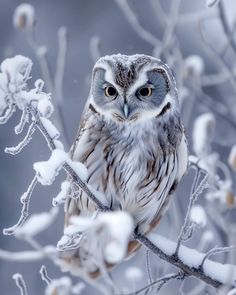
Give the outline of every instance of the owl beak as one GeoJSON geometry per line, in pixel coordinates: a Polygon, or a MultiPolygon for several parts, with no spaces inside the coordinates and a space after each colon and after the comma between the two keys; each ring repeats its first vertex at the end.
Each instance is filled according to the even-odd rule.
{"type": "Polygon", "coordinates": [[[123,107],[123,112],[126,119],[127,119],[129,114],[128,105],[125,103],[123,107]]]}

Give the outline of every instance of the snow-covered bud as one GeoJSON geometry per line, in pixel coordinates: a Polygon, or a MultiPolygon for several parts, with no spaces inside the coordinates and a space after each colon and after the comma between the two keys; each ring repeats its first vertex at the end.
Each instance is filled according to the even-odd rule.
{"type": "Polygon", "coordinates": [[[236,172],[236,145],[234,145],[231,149],[228,159],[228,163],[231,168],[236,172]]]}
{"type": "Polygon", "coordinates": [[[70,278],[68,277],[60,277],[62,278],[52,280],[52,282],[47,286],[45,294],[48,295],[67,295],[71,294],[72,283],[70,278]]]}
{"type": "Polygon", "coordinates": [[[39,93],[43,91],[44,84],[45,84],[43,80],[41,79],[37,79],[35,82],[35,89],[37,93],[39,93]]]}
{"type": "Polygon", "coordinates": [[[33,167],[36,172],[38,181],[43,185],[51,185],[55,179],[66,160],[67,160],[68,156],[64,151],[57,149],[56,149],[52,152],[51,156],[48,161],[43,161],[34,163],[33,167]]]}
{"type": "Polygon", "coordinates": [[[192,137],[193,143],[193,148],[195,153],[200,157],[204,156],[209,152],[209,148],[214,134],[215,126],[215,118],[213,114],[210,113],[206,113],[201,115],[195,120],[193,128],[193,139],[192,137]]]}
{"type": "Polygon", "coordinates": [[[61,189],[58,195],[55,198],[54,197],[52,202],[53,206],[56,206],[65,202],[67,197],[70,195],[71,191],[71,185],[69,181],[63,181],[61,185],[61,189]]]}
{"type": "Polygon", "coordinates": [[[201,227],[205,227],[207,223],[207,217],[205,211],[203,207],[199,205],[194,205],[196,206],[193,206],[190,212],[190,220],[194,223],[200,226],[201,227]]]}
{"type": "Polygon", "coordinates": [[[58,32],[58,36],[59,40],[64,40],[68,38],[68,31],[66,27],[64,26],[63,26],[59,28],[58,32]]]}
{"type": "Polygon", "coordinates": [[[38,102],[38,106],[37,107],[40,114],[42,116],[46,118],[49,118],[52,114],[54,109],[52,104],[49,99],[43,99],[38,102]]]}
{"type": "Polygon", "coordinates": [[[16,7],[13,17],[13,23],[15,27],[15,28],[19,29],[23,31],[32,31],[34,27],[36,21],[35,20],[35,11],[34,7],[30,4],[26,3],[23,3],[16,7]]]}
{"type": "Polygon", "coordinates": [[[128,280],[133,281],[138,281],[143,278],[143,273],[141,269],[137,267],[129,267],[129,268],[125,270],[125,275],[128,280]]]}
{"type": "Polygon", "coordinates": [[[45,46],[40,46],[37,50],[37,55],[40,57],[46,56],[48,51],[47,47],[45,46]]]}
{"type": "Polygon", "coordinates": [[[204,71],[204,63],[201,57],[197,55],[191,55],[187,57],[184,62],[185,68],[185,75],[187,78],[189,77],[193,78],[200,77],[204,71]]]}

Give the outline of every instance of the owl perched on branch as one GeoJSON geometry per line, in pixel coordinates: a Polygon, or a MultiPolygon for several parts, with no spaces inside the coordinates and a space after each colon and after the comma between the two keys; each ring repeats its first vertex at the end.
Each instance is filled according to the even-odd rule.
{"type": "MultiPolygon", "coordinates": [[[[77,136],[71,150],[71,156],[73,160],[82,162],[88,169],[88,177],[87,182],[95,189],[103,194],[112,210],[126,210],[133,218],[135,225],[141,233],[147,233],[156,226],[167,209],[172,195],[187,168],[187,147],[183,125],[181,124],[176,85],[172,72],[167,65],[155,58],[144,55],[135,55],[129,56],[118,54],[100,58],[95,65],[93,70],[90,94],[83,113],[81,122],[77,136]]],[[[78,190],[76,199],[69,199],[66,208],[66,223],[68,223],[69,217],[74,215],[91,216],[98,209],[83,191],[78,190]]],[[[70,261],[79,266],[84,267],[88,273],[95,274],[99,271],[89,260],[89,253],[93,255],[92,245],[88,241],[87,256],[79,257],[83,248],[78,248],[71,253],[70,261]]],[[[127,255],[138,248],[138,244],[131,240],[127,251],[127,255]]]]}

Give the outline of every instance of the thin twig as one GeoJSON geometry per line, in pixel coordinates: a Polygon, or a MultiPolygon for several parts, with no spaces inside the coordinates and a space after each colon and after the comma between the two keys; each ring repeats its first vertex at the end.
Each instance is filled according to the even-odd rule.
{"type": "Polygon", "coordinates": [[[228,251],[236,250],[236,246],[231,246],[227,247],[215,247],[208,251],[203,259],[201,264],[200,267],[203,268],[204,266],[205,261],[213,255],[215,255],[221,253],[230,252],[228,251]]]}
{"type": "Polygon", "coordinates": [[[46,267],[44,266],[46,265],[42,265],[40,269],[40,273],[42,280],[46,282],[48,286],[52,281],[52,279],[48,276],[46,267]]]}
{"type": "Polygon", "coordinates": [[[142,26],[138,20],[137,17],[133,11],[128,4],[127,0],[114,0],[120,8],[133,29],[140,38],[141,38],[148,43],[155,47],[161,44],[160,40],[148,31],[142,27],[142,26]]]}
{"type": "MultiPolygon", "coordinates": [[[[146,252],[146,264],[148,275],[148,282],[149,284],[153,283],[153,281],[151,273],[150,258],[150,252],[148,249],[146,252]]],[[[148,291],[151,291],[151,288],[147,288],[146,293],[145,291],[145,295],[146,295],[150,292],[148,291]]]]}
{"type": "Polygon", "coordinates": [[[58,31],[58,49],[57,62],[55,74],[54,83],[55,92],[58,105],[62,105],[63,99],[63,82],[65,67],[66,57],[67,53],[68,41],[67,31],[66,27],[60,27],[58,31]]]}
{"type": "Polygon", "coordinates": [[[229,76],[229,80],[234,91],[236,94],[236,78],[233,71],[220,54],[210,42],[209,42],[204,33],[203,27],[203,23],[204,19],[201,19],[199,22],[199,28],[200,36],[202,40],[204,45],[205,45],[209,52],[209,54],[212,58],[212,53],[215,58],[214,60],[219,64],[219,68],[221,69],[222,72],[222,68],[225,72],[227,72],[229,76]]]}
{"type": "Polygon", "coordinates": [[[22,275],[18,273],[17,273],[13,275],[13,279],[14,279],[16,284],[20,291],[20,294],[22,295],[26,295],[28,294],[26,285],[22,275]]]}
{"type": "Polygon", "coordinates": [[[191,190],[190,200],[188,205],[187,212],[185,218],[184,223],[181,229],[180,234],[178,238],[176,250],[176,253],[178,253],[181,243],[183,240],[185,236],[185,235],[188,231],[190,221],[189,219],[191,210],[197,199],[197,198],[199,195],[203,190],[204,189],[208,179],[208,175],[206,173],[205,175],[201,182],[198,185],[200,174],[201,176],[201,170],[198,168],[196,168],[196,172],[195,176],[191,190]]]}
{"type": "Polygon", "coordinates": [[[229,26],[228,23],[225,10],[223,1],[219,3],[218,7],[219,15],[223,29],[227,39],[235,54],[236,54],[236,45],[234,40],[235,39],[230,37],[231,35],[231,31],[229,26]]]}
{"type": "Polygon", "coordinates": [[[170,274],[169,274],[151,283],[146,286],[143,287],[133,292],[129,293],[125,293],[124,295],[136,295],[146,290],[147,289],[149,289],[154,286],[158,284],[159,284],[158,289],[157,287],[156,293],[165,285],[170,281],[176,279],[181,279],[181,280],[185,278],[185,274],[181,272],[178,273],[170,274]]]}
{"type": "Polygon", "coordinates": [[[32,136],[34,133],[36,129],[35,127],[35,123],[33,122],[32,122],[28,129],[27,133],[23,140],[16,146],[10,147],[6,147],[4,151],[9,154],[15,155],[21,152],[24,147],[28,145],[28,143],[32,140],[32,136]]]}

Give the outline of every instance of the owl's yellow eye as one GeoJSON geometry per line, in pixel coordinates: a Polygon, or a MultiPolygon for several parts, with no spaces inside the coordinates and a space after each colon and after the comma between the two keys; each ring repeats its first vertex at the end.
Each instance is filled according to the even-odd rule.
{"type": "Polygon", "coordinates": [[[138,91],[138,94],[143,97],[148,97],[152,95],[152,88],[150,87],[144,87],[142,88],[138,91]]]}
{"type": "Polygon", "coordinates": [[[117,90],[112,86],[107,86],[105,89],[105,95],[108,97],[114,98],[117,94],[117,90]]]}

